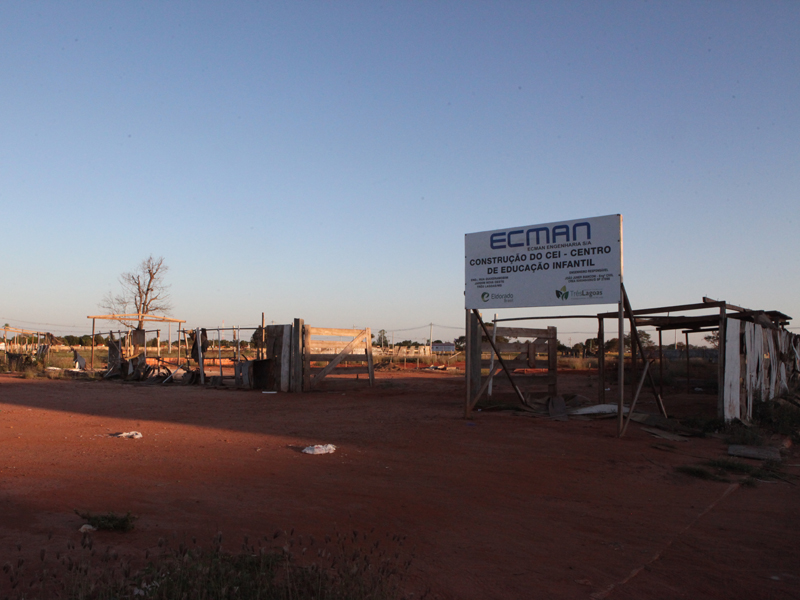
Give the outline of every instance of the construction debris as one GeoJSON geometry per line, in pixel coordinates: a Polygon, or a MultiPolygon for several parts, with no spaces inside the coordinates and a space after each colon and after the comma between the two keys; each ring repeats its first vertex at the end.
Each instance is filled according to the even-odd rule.
{"type": "Polygon", "coordinates": [[[125,432],[114,434],[109,434],[113,437],[121,438],[136,439],[140,439],[144,436],[140,432],[136,431],[131,431],[129,432],[125,432]]]}
{"type": "Polygon", "coordinates": [[[737,445],[730,445],[728,448],[728,453],[730,456],[734,456],[759,460],[769,460],[777,462],[781,461],[780,449],[773,447],[760,447],[737,445]]]}
{"type": "Polygon", "coordinates": [[[329,454],[335,452],[336,446],[332,444],[327,444],[323,445],[317,445],[309,446],[303,449],[302,452],[308,454],[329,454]]]}

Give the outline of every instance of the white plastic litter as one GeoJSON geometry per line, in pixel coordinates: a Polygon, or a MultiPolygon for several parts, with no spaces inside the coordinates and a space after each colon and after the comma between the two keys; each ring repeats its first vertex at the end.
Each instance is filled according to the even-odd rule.
{"type": "Polygon", "coordinates": [[[309,446],[303,449],[302,452],[308,454],[326,454],[335,452],[336,446],[332,444],[327,444],[323,445],[319,445],[309,446]]]}
{"type": "Polygon", "coordinates": [[[96,531],[96,528],[89,524],[84,524],[79,528],[79,532],[83,533],[87,532],[96,531]]]}
{"type": "Polygon", "coordinates": [[[132,431],[128,432],[125,432],[118,434],[114,437],[122,438],[139,439],[143,437],[143,436],[140,432],[136,431],[132,431]]]}

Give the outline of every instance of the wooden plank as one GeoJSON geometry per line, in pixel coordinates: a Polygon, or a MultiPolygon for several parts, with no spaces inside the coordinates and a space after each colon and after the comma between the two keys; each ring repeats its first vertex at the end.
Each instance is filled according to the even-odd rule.
{"type": "Polygon", "coordinates": [[[780,462],[782,459],[779,449],[774,447],[758,447],[739,445],[730,445],[728,449],[728,453],[730,456],[734,456],[759,460],[768,460],[780,462]]]}
{"type": "Polygon", "coordinates": [[[465,418],[470,418],[473,398],[481,388],[481,354],[480,350],[481,340],[481,332],[477,314],[468,308],[466,311],[466,342],[467,346],[465,354],[466,364],[466,370],[465,374],[467,383],[466,388],[467,392],[467,396],[465,408],[465,418]]]}
{"type": "MultiPolygon", "coordinates": [[[[369,370],[368,366],[350,367],[342,367],[341,365],[334,370],[333,374],[339,373],[342,374],[369,374],[369,370]]],[[[312,377],[317,375],[324,369],[321,367],[312,367],[311,371],[312,377]]],[[[331,373],[327,374],[330,375],[331,373]]]]}
{"type": "Polygon", "coordinates": [[[303,330],[303,342],[302,346],[303,358],[303,375],[302,384],[304,390],[311,390],[310,355],[310,349],[309,345],[311,332],[310,332],[311,328],[304,325],[303,330]]]}
{"type": "Polygon", "coordinates": [[[727,324],[726,338],[724,343],[725,361],[724,386],[724,418],[726,422],[741,418],[740,408],[740,321],[731,318],[727,324]]]}
{"type": "Polygon", "coordinates": [[[358,336],[363,331],[356,329],[341,329],[329,328],[309,327],[310,335],[315,336],[353,337],[358,336]]]}
{"type": "Polygon", "coordinates": [[[277,369],[279,376],[279,391],[288,393],[290,384],[291,350],[291,325],[285,324],[280,326],[280,331],[276,333],[276,338],[280,339],[280,354],[278,358],[280,362],[279,368],[277,369]]]}
{"type": "MultiPolygon", "coordinates": [[[[551,328],[543,329],[524,328],[512,327],[503,327],[497,326],[497,336],[521,338],[549,338],[551,328]]],[[[487,324],[487,328],[491,334],[492,329],[491,325],[487,324]]]]}
{"type": "MultiPolygon", "coordinates": [[[[342,355],[340,354],[331,354],[310,354],[308,359],[312,362],[319,361],[331,361],[342,355]]],[[[342,360],[344,362],[367,362],[370,357],[366,354],[351,354],[346,355],[342,360]]]]}
{"type": "Polygon", "coordinates": [[[294,319],[291,336],[291,382],[290,387],[292,392],[297,393],[302,393],[302,339],[303,319],[294,319]]]}
{"type": "Polygon", "coordinates": [[[350,354],[357,343],[363,339],[367,332],[367,330],[363,330],[355,338],[344,350],[316,375],[310,383],[311,387],[315,386],[325,378],[343,359],[346,355],[350,354]]]}
{"type": "Polygon", "coordinates": [[[324,350],[334,350],[332,349],[340,350],[348,345],[351,340],[345,341],[321,340],[312,338],[309,342],[309,346],[312,352],[316,351],[318,352],[324,350]]]}
{"type": "Polygon", "coordinates": [[[756,346],[755,342],[756,338],[756,328],[760,328],[759,325],[749,322],[745,322],[745,369],[744,380],[745,390],[746,412],[742,411],[743,416],[748,420],[752,419],[752,411],[757,379],[757,371],[759,364],[759,358],[761,357],[760,346],[756,346]]]}

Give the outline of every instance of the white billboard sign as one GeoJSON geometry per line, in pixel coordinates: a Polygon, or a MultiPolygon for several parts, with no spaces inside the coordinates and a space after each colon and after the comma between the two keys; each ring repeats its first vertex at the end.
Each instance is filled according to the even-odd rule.
{"type": "Polygon", "coordinates": [[[467,309],[534,307],[617,303],[620,299],[620,286],[622,279],[622,215],[611,215],[600,217],[519,227],[467,234],[465,238],[465,305],[467,309]]]}

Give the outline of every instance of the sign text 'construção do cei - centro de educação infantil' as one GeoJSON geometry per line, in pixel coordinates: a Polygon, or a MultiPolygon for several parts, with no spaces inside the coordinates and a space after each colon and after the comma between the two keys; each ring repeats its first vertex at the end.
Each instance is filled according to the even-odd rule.
{"type": "Polygon", "coordinates": [[[465,305],[466,309],[535,307],[589,304],[609,304],[619,302],[622,273],[622,215],[606,216],[466,234],[465,239],[465,305]]]}

